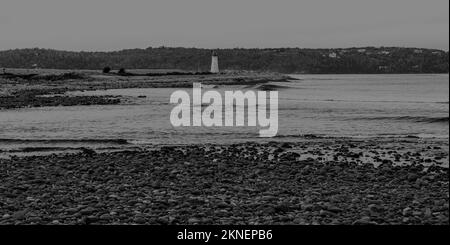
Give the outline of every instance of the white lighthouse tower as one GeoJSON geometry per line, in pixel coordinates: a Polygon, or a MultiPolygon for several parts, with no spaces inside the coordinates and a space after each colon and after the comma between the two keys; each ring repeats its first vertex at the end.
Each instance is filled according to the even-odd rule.
{"type": "Polygon", "coordinates": [[[219,73],[218,56],[216,52],[214,51],[213,50],[212,55],[211,68],[210,72],[215,74],[219,73]]]}

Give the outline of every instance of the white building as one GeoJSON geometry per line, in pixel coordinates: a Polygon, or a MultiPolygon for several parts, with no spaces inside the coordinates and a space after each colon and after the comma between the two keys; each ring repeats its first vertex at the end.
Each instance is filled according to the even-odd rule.
{"type": "Polygon", "coordinates": [[[211,68],[210,72],[213,73],[219,73],[218,56],[216,52],[214,51],[213,50],[212,55],[211,68]]]}

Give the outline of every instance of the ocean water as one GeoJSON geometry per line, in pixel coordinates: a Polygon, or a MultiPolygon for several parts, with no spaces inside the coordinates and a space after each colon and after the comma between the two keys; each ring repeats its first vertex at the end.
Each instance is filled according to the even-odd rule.
{"type": "MultiPolygon", "coordinates": [[[[299,140],[309,135],[333,137],[414,137],[449,139],[449,79],[448,75],[292,75],[296,80],[268,84],[279,92],[279,127],[277,136],[273,138],[259,138],[259,127],[173,127],[170,122],[170,113],[175,105],[169,103],[170,96],[176,89],[163,88],[106,90],[102,91],[73,92],[74,95],[122,95],[129,101],[124,105],[58,107],[28,108],[0,111],[0,150],[4,151],[29,146],[59,146],[63,144],[75,147],[91,144],[109,148],[124,142],[109,140],[122,138],[135,145],[148,144],[229,143],[250,141],[299,140]]],[[[222,95],[225,90],[258,90],[262,87],[241,85],[216,88],[222,95]]],[[[193,89],[185,88],[187,92],[191,93],[193,89]]]]}

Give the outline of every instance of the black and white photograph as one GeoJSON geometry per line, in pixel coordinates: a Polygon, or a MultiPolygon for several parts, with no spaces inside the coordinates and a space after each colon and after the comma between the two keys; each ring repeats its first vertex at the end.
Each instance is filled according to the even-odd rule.
{"type": "Polygon", "coordinates": [[[157,0],[0,0],[0,226],[107,225],[169,227],[176,230],[171,239],[207,242],[214,240],[270,240],[278,235],[271,227],[352,226],[449,225],[449,1],[444,0],[157,0]],[[208,227],[229,227],[218,233],[208,232],[208,227]],[[204,231],[194,232],[195,227],[205,227],[204,231]],[[234,226],[253,228],[233,230],[234,226]]]}

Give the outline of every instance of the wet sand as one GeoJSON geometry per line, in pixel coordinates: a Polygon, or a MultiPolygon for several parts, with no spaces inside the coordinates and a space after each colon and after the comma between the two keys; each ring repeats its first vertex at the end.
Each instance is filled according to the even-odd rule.
{"type": "Polygon", "coordinates": [[[87,149],[75,154],[56,154],[44,156],[16,157],[0,160],[0,224],[241,224],[355,224],[449,224],[449,191],[448,142],[424,142],[418,139],[386,140],[375,139],[353,140],[346,139],[336,140],[321,139],[292,143],[287,142],[251,143],[228,145],[157,146],[140,150],[100,153],[87,149]]]}

